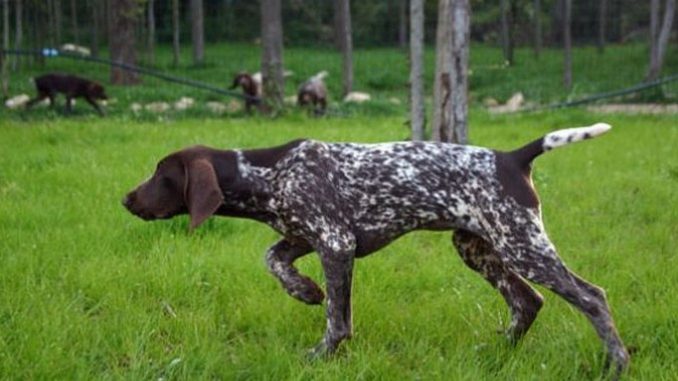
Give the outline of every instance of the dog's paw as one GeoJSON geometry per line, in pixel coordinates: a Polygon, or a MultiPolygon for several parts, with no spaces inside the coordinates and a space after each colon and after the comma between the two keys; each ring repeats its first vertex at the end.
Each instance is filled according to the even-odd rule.
{"type": "Polygon", "coordinates": [[[322,303],[325,296],[323,292],[317,284],[307,277],[302,277],[301,279],[302,281],[296,284],[294,288],[288,291],[290,295],[299,300],[307,304],[312,305],[317,305],[322,303]]]}
{"type": "Polygon", "coordinates": [[[332,346],[328,345],[326,340],[323,339],[315,346],[309,350],[306,355],[306,359],[312,362],[325,360],[331,357],[336,350],[336,346],[332,346]]]}
{"type": "Polygon", "coordinates": [[[612,355],[610,354],[607,355],[605,360],[604,367],[605,372],[610,374],[612,380],[619,380],[622,375],[628,367],[630,360],[630,356],[628,351],[625,348],[621,347],[615,350],[612,355]]]}

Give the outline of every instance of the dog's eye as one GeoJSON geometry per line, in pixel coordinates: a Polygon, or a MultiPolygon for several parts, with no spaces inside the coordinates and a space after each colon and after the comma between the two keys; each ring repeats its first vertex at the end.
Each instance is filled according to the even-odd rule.
{"type": "Polygon", "coordinates": [[[166,176],[162,176],[161,179],[163,186],[168,187],[173,187],[174,185],[174,183],[171,178],[166,176]]]}

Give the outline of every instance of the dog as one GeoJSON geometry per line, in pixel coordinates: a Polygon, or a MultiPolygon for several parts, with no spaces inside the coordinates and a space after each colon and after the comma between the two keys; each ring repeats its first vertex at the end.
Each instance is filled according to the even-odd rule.
{"type": "Polygon", "coordinates": [[[245,105],[247,112],[251,112],[253,106],[257,107],[261,104],[262,90],[262,77],[261,72],[257,72],[251,75],[246,72],[240,72],[234,76],[232,84],[230,88],[231,90],[240,86],[245,97],[245,105]]]}
{"type": "Polygon", "coordinates": [[[328,75],[328,71],[321,71],[310,78],[299,87],[297,98],[297,104],[301,107],[312,105],[313,111],[316,115],[321,115],[325,112],[327,104],[327,91],[324,79],[328,75]]]}
{"type": "Polygon", "coordinates": [[[544,286],[568,301],[588,318],[607,349],[608,358],[615,367],[617,378],[629,363],[629,355],[615,327],[604,291],[571,272],[560,259],[543,226],[539,200],[531,179],[531,163],[539,155],[552,149],[603,134],[612,127],[599,123],[592,126],[554,131],[514,151],[504,152],[478,147],[432,142],[405,142],[374,144],[328,143],[310,140],[297,140],[274,148],[245,150],[219,150],[202,146],[195,146],[171,154],[160,161],[154,174],[124,197],[123,204],[133,214],[145,220],[165,219],[181,214],[189,214],[191,231],[213,215],[250,218],[267,224],[283,236],[266,254],[267,267],[291,296],[307,304],[321,304],[325,296],[317,284],[294,267],[295,260],[313,251],[318,253],[326,279],[327,305],[327,327],[323,339],[309,352],[313,358],[334,353],[341,342],[352,335],[351,292],[354,260],[375,252],[409,231],[420,229],[454,231],[452,241],[465,264],[488,281],[506,299],[512,318],[505,335],[515,344],[528,331],[542,306],[543,298],[526,280],[544,286]]]}
{"type": "Polygon", "coordinates": [[[72,112],[72,102],[74,98],[83,97],[101,116],[105,115],[103,111],[96,102],[98,100],[107,100],[108,98],[102,85],[96,82],[73,75],[51,73],[33,79],[38,93],[37,97],[29,101],[26,105],[27,109],[48,97],[52,108],[55,104],[55,95],[62,92],[66,98],[66,113],[72,112]]]}

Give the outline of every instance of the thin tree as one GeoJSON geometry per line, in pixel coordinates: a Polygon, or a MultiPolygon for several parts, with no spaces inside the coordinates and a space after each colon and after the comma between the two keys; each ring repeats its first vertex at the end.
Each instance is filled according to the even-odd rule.
{"type": "Polygon", "coordinates": [[[563,0],[562,2],[564,7],[563,12],[563,34],[564,56],[563,83],[564,87],[569,90],[572,86],[572,53],[571,30],[571,16],[572,0],[563,0]]]}
{"type": "Polygon", "coordinates": [[[534,0],[534,52],[535,58],[538,59],[540,55],[542,49],[543,41],[542,33],[541,16],[541,0],[534,0]]]}
{"type": "Polygon", "coordinates": [[[283,108],[284,88],[283,63],[283,37],[281,4],[281,0],[261,0],[261,22],[262,50],[261,69],[263,84],[263,96],[271,107],[274,114],[283,108]]]}
{"type": "Polygon", "coordinates": [[[190,0],[191,31],[193,60],[194,65],[202,64],[204,60],[204,25],[203,4],[203,0],[190,0]]]}
{"type": "Polygon", "coordinates": [[[79,33],[78,28],[77,13],[76,0],[71,0],[70,3],[70,7],[71,15],[70,13],[71,23],[71,29],[73,40],[75,44],[79,44],[79,33]]]}
{"type": "Polygon", "coordinates": [[[652,61],[652,57],[656,55],[657,43],[657,37],[659,33],[659,26],[660,0],[650,0],[650,29],[649,33],[650,53],[650,58],[652,61]]]}
{"type": "MultiPolygon", "coordinates": [[[[8,50],[10,45],[9,26],[9,0],[3,0],[3,33],[2,44],[3,50],[8,50]]],[[[9,96],[8,89],[8,65],[6,57],[4,53],[0,53],[0,77],[3,97],[6,98],[9,96]]]]}
{"type": "MultiPolygon", "coordinates": [[[[137,25],[137,17],[139,13],[139,3],[135,0],[111,0],[109,15],[109,45],[111,60],[115,62],[131,65],[136,65],[135,29],[137,25]]],[[[139,78],[136,73],[117,67],[111,65],[110,76],[110,80],[112,84],[128,85],[139,83],[139,78]]]]}
{"type": "Polygon", "coordinates": [[[62,21],[63,17],[61,0],[53,0],[53,5],[54,7],[53,11],[54,17],[54,29],[56,44],[60,44],[63,42],[62,37],[62,21]]]}
{"type": "Polygon", "coordinates": [[[342,29],[340,17],[340,10],[341,4],[340,0],[332,0],[333,18],[333,42],[337,50],[341,51],[341,41],[342,29]]]}
{"type": "Polygon", "coordinates": [[[407,23],[408,19],[407,10],[407,0],[399,0],[399,18],[398,39],[398,43],[401,48],[405,48],[407,45],[407,23]]]}
{"type": "Polygon", "coordinates": [[[47,6],[47,13],[46,11],[47,19],[48,30],[47,37],[47,42],[51,45],[55,45],[56,42],[54,40],[55,33],[54,28],[55,30],[54,15],[54,0],[47,0],[46,4],[47,6]]]}
{"type": "Polygon", "coordinates": [[[172,15],[173,45],[173,66],[178,68],[180,57],[180,8],[179,0],[172,0],[172,15]]]}
{"type": "Polygon", "coordinates": [[[470,30],[470,5],[469,0],[439,0],[436,48],[436,69],[434,95],[433,139],[438,141],[459,143],[463,144],[467,143],[468,97],[468,73],[470,30]]]}
{"type": "Polygon", "coordinates": [[[468,140],[468,73],[470,50],[470,0],[455,0],[453,3],[453,20],[452,61],[453,65],[452,70],[452,90],[451,94],[452,118],[452,124],[451,128],[452,134],[451,141],[457,143],[466,144],[468,140]]]}
{"type": "Polygon", "coordinates": [[[156,33],[155,16],[155,12],[154,8],[155,0],[148,0],[147,15],[147,24],[148,32],[147,49],[149,65],[155,65],[155,55],[156,33]]]}
{"type": "Polygon", "coordinates": [[[342,55],[342,96],[345,96],[352,91],[353,81],[352,48],[352,33],[350,9],[350,0],[335,0],[337,4],[335,17],[337,21],[337,29],[339,45],[342,55]]]}
{"type": "Polygon", "coordinates": [[[433,104],[433,110],[432,139],[436,141],[448,141],[451,135],[450,131],[451,117],[449,114],[451,107],[449,106],[451,94],[451,75],[450,71],[452,66],[451,61],[452,29],[451,25],[452,19],[451,13],[453,0],[439,0],[438,5],[438,17],[436,31],[436,55],[434,85],[433,104]]]}
{"type": "Polygon", "coordinates": [[[502,48],[505,62],[509,65],[513,65],[514,61],[513,48],[512,24],[511,5],[511,0],[501,0],[501,26],[502,48]]]}
{"type": "Polygon", "coordinates": [[[410,95],[410,101],[411,136],[412,140],[424,140],[425,116],[424,89],[424,78],[423,80],[424,69],[424,0],[410,0],[410,95]]]}
{"type": "MultiPolygon", "coordinates": [[[[23,42],[23,0],[15,0],[15,32],[14,45],[15,49],[21,49],[23,42]]],[[[13,58],[12,66],[12,70],[16,71],[18,69],[20,62],[20,58],[17,54],[13,58]]]]}
{"type": "MultiPolygon", "coordinates": [[[[27,29],[32,34],[33,38],[29,40],[33,49],[41,49],[50,41],[46,36],[50,34],[51,26],[49,22],[50,14],[49,8],[37,7],[27,7],[26,9],[29,15],[29,25],[33,25],[33,27],[27,29]]],[[[42,54],[29,57],[42,68],[45,64],[45,58],[42,54]]]]}
{"type": "Polygon", "coordinates": [[[667,0],[665,4],[663,21],[660,28],[658,24],[659,16],[659,4],[655,4],[659,0],[652,0],[652,7],[651,18],[655,19],[653,33],[650,34],[656,36],[651,43],[650,61],[645,80],[650,81],[656,80],[659,76],[663,65],[674,17],[676,10],[676,0],[667,0]],[[657,33],[658,28],[659,32],[657,33]]]}
{"type": "Polygon", "coordinates": [[[606,40],[606,30],[607,8],[607,0],[599,0],[598,19],[598,37],[597,42],[598,52],[602,54],[604,52],[606,40]]]}
{"type": "Polygon", "coordinates": [[[91,9],[92,25],[91,35],[90,46],[91,53],[93,57],[98,57],[99,53],[100,23],[101,14],[100,9],[101,8],[99,1],[95,0],[89,0],[88,4],[91,9]]]}

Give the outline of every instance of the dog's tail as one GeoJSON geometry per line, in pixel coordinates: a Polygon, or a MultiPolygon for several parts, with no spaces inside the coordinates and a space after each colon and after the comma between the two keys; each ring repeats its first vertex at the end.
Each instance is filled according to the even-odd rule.
{"type": "Polygon", "coordinates": [[[610,130],[611,126],[605,123],[597,123],[587,127],[572,128],[559,130],[547,134],[541,138],[534,141],[516,150],[509,153],[520,166],[528,166],[536,157],[545,152],[568,144],[592,138],[603,134],[610,130]]]}
{"type": "Polygon", "coordinates": [[[312,77],[311,76],[311,81],[320,81],[327,77],[329,73],[325,70],[319,72],[312,77]]]}

